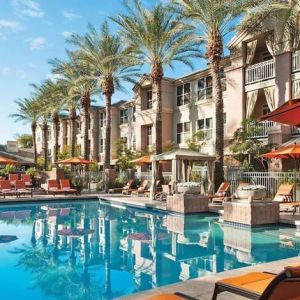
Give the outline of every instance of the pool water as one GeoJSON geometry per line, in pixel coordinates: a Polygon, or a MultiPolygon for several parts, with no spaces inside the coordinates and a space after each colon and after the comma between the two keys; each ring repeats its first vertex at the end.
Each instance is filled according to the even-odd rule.
{"type": "Polygon", "coordinates": [[[97,201],[88,201],[84,202],[48,203],[30,205],[0,206],[0,281],[1,299],[73,299],[114,299],[122,296],[205,275],[300,255],[300,230],[290,227],[276,226],[254,229],[245,229],[225,226],[218,223],[218,216],[213,214],[202,214],[183,217],[178,215],[165,214],[125,207],[116,207],[97,201]]]}

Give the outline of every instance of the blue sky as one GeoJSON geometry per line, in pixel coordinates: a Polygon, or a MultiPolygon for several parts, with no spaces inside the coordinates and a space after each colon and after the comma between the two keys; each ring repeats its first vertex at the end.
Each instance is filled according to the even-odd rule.
{"type": "MultiPolygon", "coordinates": [[[[1,128],[0,143],[4,143],[9,139],[13,139],[17,134],[30,133],[30,126],[15,122],[7,116],[16,111],[15,99],[27,97],[31,90],[29,83],[39,83],[51,75],[48,59],[55,57],[64,58],[66,45],[65,38],[72,32],[84,33],[89,22],[98,27],[108,17],[122,11],[122,0],[17,0],[0,0],[0,112],[1,128]]],[[[175,72],[167,69],[165,75],[173,78],[192,72],[187,66],[177,65],[175,72]]],[[[127,94],[116,92],[113,100],[128,99],[132,96],[131,86],[127,85],[127,94]]],[[[205,66],[205,61],[198,60],[195,65],[196,69],[205,66]]],[[[156,0],[146,0],[147,5],[155,4],[156,0]]],[[[97,101],[101,105],[101,98],[97,101]]]]}

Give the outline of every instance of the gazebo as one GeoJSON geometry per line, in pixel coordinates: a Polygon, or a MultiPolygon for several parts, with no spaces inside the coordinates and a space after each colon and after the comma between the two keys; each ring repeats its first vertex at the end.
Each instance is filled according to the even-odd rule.
{"type": "MultiPolygon", "coordinates": [[[[190,175],[194,162],[205,162],[207,166],[208,172],[209,192],[213,192],[214,172],[214,167],[215,157],[204,154],[188,149],[183,148],[179,148],[158,155],[154,155],[151,157],[152,165],[152,178],[156,178],[158,163],[162,161],[172,161],[172,181],[175,185],[179,182],[186,182],[190,180],[190,175]]],[[[150,199],[154,199],[155,193],[155,180],[153,180],[151,187],[150,199]]]]}

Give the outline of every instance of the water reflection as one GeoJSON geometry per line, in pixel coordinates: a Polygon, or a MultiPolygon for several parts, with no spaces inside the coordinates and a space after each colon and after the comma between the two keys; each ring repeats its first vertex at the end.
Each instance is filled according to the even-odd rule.
{"type": "Polygon", "coordinates": [[[186,217],[151,212],[133,209],[115,208],[99,202],[86,202],[73,204],[54,204],[0,209],[0,234],[6,234],[7,226],[15,225],[14,234],[18,236],[22,228],[31,227],[30,233],[23,237],[24,242],[13,241],[5,245],[5,251],[17,262],[13,270],[0,266],[0,277],[5,276],[5,272],[16,272],[23,270],[28,275],[18,280],[28,280],[26,295],[31,299],[111,299],[128,294],[217,272],[299,255],[300,249],[300,235],[296,229],[277,226],[252,230],[227,226],[218,224],[218,216],[205,214],[186,217]],[[41,296],[35,298],[32,290],[41,290],[41,296]]]}

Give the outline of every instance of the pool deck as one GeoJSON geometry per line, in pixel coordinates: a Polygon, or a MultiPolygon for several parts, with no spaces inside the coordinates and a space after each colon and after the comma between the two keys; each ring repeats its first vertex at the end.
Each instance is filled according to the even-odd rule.
{"type": "MultiPolygon", "coordinates": [[[[202,278],[198,278],[154,289],[144,292],[142,292],[128,296],[123,297],[119,298],[125,300],[136,300],[141,299],[146,300],[151,297],[164,293],[164,294],[168,293],[172,294],[176,292],[180,292],[200,300],[211,300],[213,294],[214,286],[215,282],[223,278],[242,275],[249,272],[267,272],[278,273],[282,271],[284,267],[292,264],[300,264],[300,257],[295,257],[293,258],[285,259],[268,263],[264,263],[254,266],[246,267],[238,269],[228,271],[206,276],[202,278]]],[[[218,296],[218,300],[228,300],[247,299],[227,292],[224,292],[218,296]]]]}

